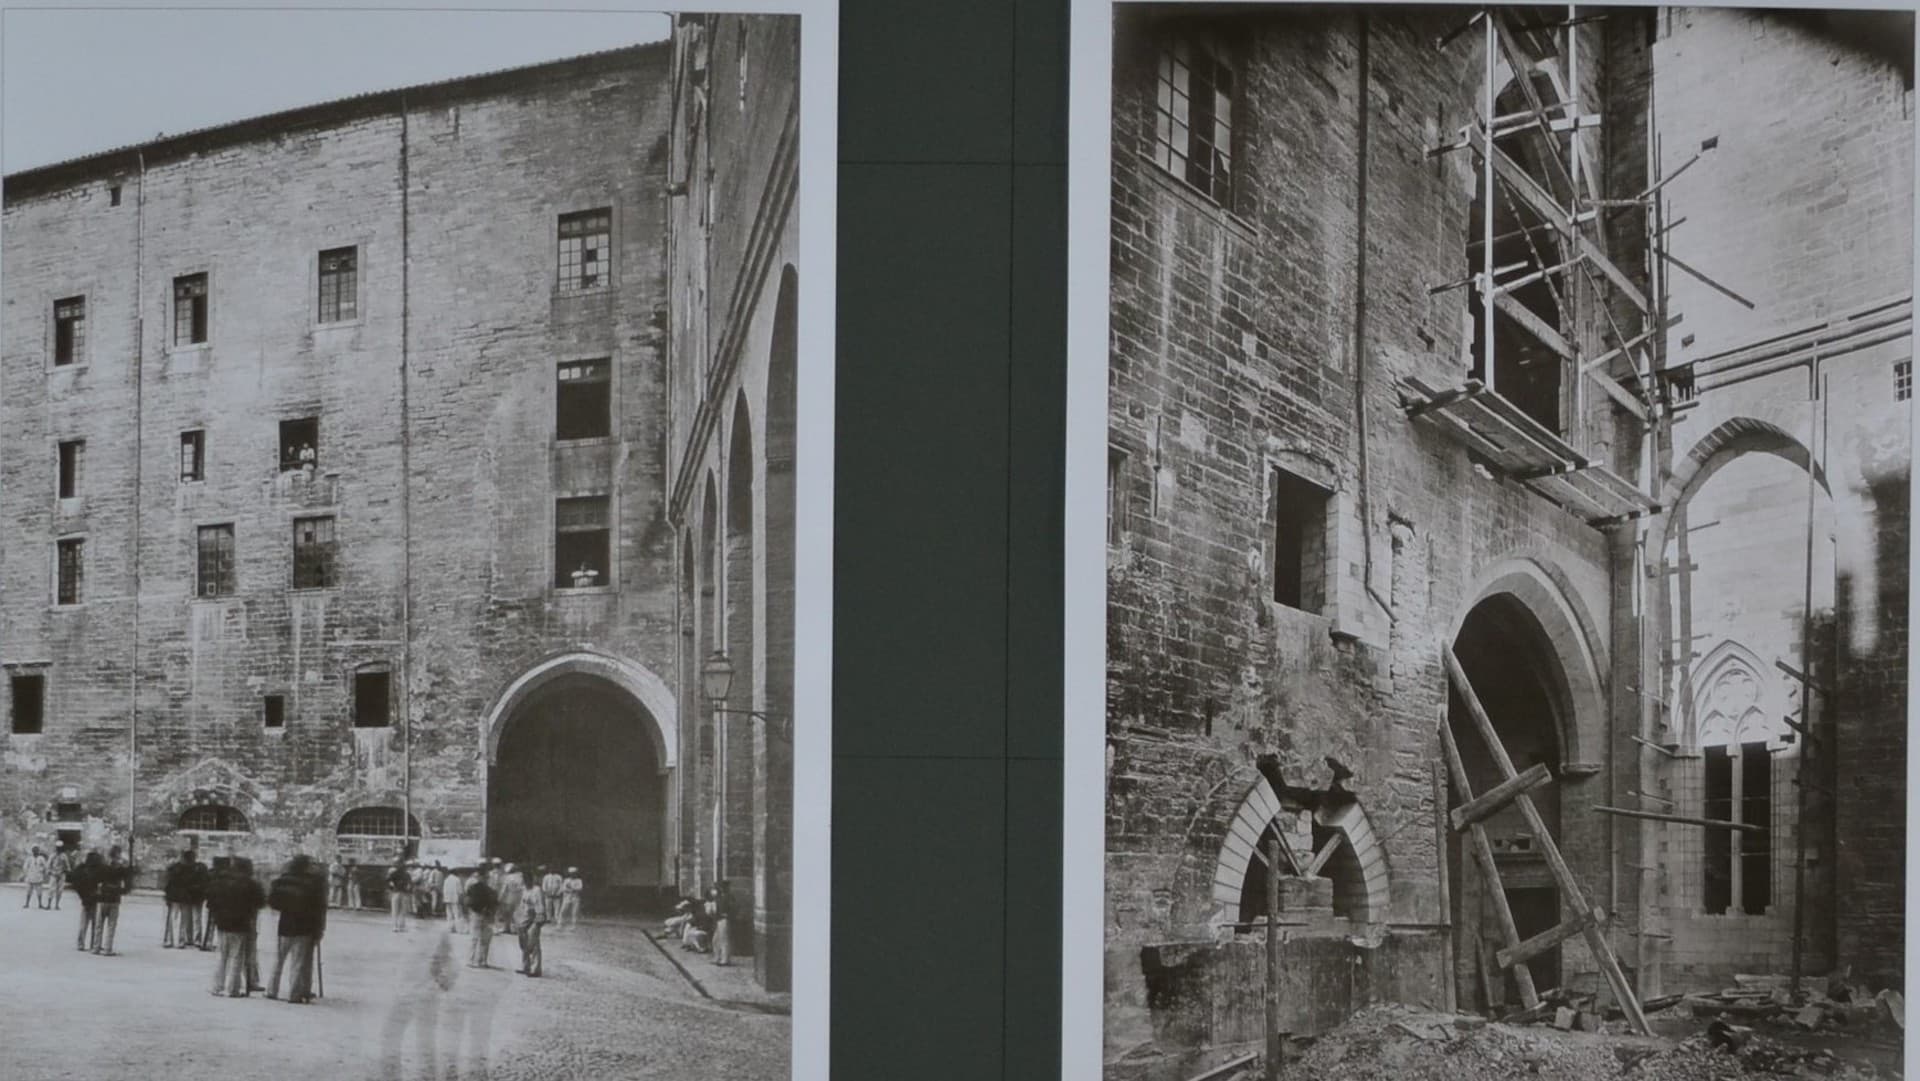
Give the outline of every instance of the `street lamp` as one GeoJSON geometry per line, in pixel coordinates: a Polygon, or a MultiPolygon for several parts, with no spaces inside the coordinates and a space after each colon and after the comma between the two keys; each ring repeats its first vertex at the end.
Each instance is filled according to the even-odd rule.
{"type": "Polygon", "coordinates": [[[735,669],[730,659],[724,651],[714,651],[702,666],[702,690],[711,711],[718,714],[742,714],[761,722],[782,740],[790,743],[792,739],[792,717],[748,709],[737,709],[724,706],[730,692],[735,669]]]}

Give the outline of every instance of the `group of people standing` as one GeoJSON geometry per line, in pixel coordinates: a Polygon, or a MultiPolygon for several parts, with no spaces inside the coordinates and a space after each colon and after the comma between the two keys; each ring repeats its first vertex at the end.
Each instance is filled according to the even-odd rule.
{"type": "Polygon", "coordinates": [[[706,889],[700,898],[683,897],[676,906],[675,913],[665,922],[665,931],[671,937],[678,937],[684,950],[712,955],[713,964],[724,966],[731,964],[733,902],[729,883],[721,881],[706,889]]]}
{"type": "Polygon", "coordinates": [[[81,920],[75,949],[103,956],[118,956],[114,948],[121,898],[133,888],[134,868],[124,859],[120,846],[112,846],[105,857],[95,848],[82,858],[77,847],[55,849],[51,854],[34,845],[26,865],[26,895],[22,908],[38,905],[41,910],[60,910],[63,893],[70,888],[81,903],[81,920]]]}
{"type": "Polygon", "coordinates": [[[213,950],[214,935],[220,938],[212,995],[241,998],[262,990],[269,999],[279,999],[283,973],[287,977],[286,1002],[303,1005],[314,1000],[314,975],[327,915],[327,884],[321,870],[305,854],[295,855],[268,887],[263,888],[249,859],[235,858],[218,868],[207,868],[190,848],[169,865],[161,883],[168,912],[162,948],[213,950]],[[261,984],[257,947],[259,915],[267,907],[278,913],[276,957],[267,983],[261,984]]]}

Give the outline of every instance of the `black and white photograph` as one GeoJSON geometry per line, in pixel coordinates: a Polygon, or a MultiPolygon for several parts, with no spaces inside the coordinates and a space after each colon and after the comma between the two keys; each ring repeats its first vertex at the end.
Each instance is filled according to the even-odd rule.
{"type": "Polygon", "coordinates": [[[11,1081],[271,1077],[295,1081],[558,1078],[774,1081],[825,1075],[835,13],[829,2],[696,12],[376,7],[7,8],[0,16],[5,213],[0,242],[0,889],[0,1072],[11,1081]]]}
{"type": "Polygon", "coordinates": [[[1915,122],[1912,12],[1704,7],[1088,3],[1075,12],[1067,538],[1066,1075],[1118,1081],[1904,1076],[1915,122]]]}

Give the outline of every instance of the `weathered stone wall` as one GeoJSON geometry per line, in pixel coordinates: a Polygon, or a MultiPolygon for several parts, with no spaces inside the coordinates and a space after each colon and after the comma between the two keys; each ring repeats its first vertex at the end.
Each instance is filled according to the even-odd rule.
{"type": "MultiPolygon", "coordinates": [[[[551,654],[588,651],[664,674],[672,664],[671,553],[663,506],[667,47],[651,46],[545,67],[515,82],[464,95],[443,89],[158,161],[152,167],[7,199],[2,511],[9,526],[0,555],[0,662],[48,664],[49,718],[44,736],[2,735],[9,768],[0,772],[0,819],[11,847],[64,785],[77,785],[87,814],[126,829],[132,740],[139,741],[134,826],[143,856],[173,843],[180,810],[201,801],[231,805],[248,815],[251,834],[219,843],[262,859],[330,850],[341,813],[358,805],[407,806],[428,838],[481,840],[491,708],[514,678],[551,654]],[[551,588],[554,497],[607,492],[614,502],[614,588],[568,592],[551,588]],[[560,447],[553,438],[556,361],[610,356],[614,372],[613,437],[560,447]],[[555,294],[556,216],[601,205],[614,208],[612,285],[577,297],[555,294]],[[291,589],[292,519],[313,513],[336,517],[339,571],[332,589],[291,589]],[[357,245],[359,317],[318,325],[317,251],[357,245]],[[195,598],[195,529],[216,522],[234,525],[236,591],[223,599],[195,598]],[[203,347],[171,346],[172,277],[207,272],[211,331],[203,347]],[[51,300],[81,292],[88,296],[88,352],[83,366],[51,367],[51,300]],[[85,603],[52,606],[52,542],[71,531],[88,537],[85,603]],[[392,672],[392,727],[352,728],[353,673],[366,665],[392,672]],[[318,464],[312,475],[278,470],[279,420],[319,416],[318,464]],[[52,496],[53,443],[78,436],[88,441],[82,497],[61,508],[52,496]],[[179,432],[205,429],[206,480],[180,480],[179,432]],[[262,697],[285,695],[285,729],[263,728],[262,697]],[[137,658],[138,725],[130,730],[137,658]]],[[[665,855],[646,880],[669,881],[665,855]]],[[[672,731],[671,697],[658,723],[672,731]]]]}

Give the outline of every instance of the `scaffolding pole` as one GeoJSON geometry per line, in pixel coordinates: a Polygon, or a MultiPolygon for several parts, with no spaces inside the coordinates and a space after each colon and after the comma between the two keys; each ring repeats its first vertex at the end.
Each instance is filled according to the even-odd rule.
{"type": "MultiPolygon", "coordinates": [[[[1817,500],[1816,472],[1824,463],[1814,460],[1817,446],[1823,460],[1825,394],[1819,353],[1811,357],[1809,377],[1809,410],[1806,517],[1800,679],[1800,730],[1811,735],[1811,710],[1813,650],[1812,590],[1817,500]]],[[[1796,785],[1794,904],[1789,993],[1797,998],[1800,991],[1804,960],[1807,791],[1815,740],[1808,738],[1801,741],[1799,773],[1803,783],[1796,785]]]]}

